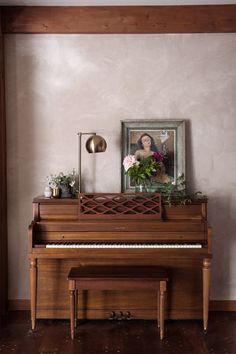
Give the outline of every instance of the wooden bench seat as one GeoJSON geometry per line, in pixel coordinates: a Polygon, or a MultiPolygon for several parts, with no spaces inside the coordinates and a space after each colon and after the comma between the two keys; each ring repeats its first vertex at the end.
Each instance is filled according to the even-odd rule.
{"type": "Polygon", "coordinates": [[[165,303],[166,283],[168,280],[168,276],[166,270],[162,268],[153,266],[93,266],[80,266],[82,267],[71,268],[68,276],[70,297],[70,316],[71,338],[74,338],[77,315],[76,305],[77,299],[77,290],[120,290],[118,291],[126,290],[156,290],[157,294],[157,322],[160,329],[160,339],[163,339],[164,335],[164,313],[165,303]]]}

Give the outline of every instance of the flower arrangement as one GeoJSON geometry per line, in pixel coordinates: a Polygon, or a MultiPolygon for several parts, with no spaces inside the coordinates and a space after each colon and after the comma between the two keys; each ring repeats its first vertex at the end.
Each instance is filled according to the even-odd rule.
{"type": "Polygon", "coordinates": [[[75,185],[76,179],[76,174],[74,168],[73,171],[71,173],[65,174],[62,172],[61,172],[58,174],[50,174],[50,176],[47,176],[47,181],[48,185],[52,188],[57,188],[63,186],[72,187],[75,185]]]}
{"type": "Polygon", "coordinates": [[[159,171],[160,171],[162,167],[162,163],[164,159],[164,155],[160,152],[155,152],[150,156],[145,158],[139,161],[136,159],[135,155],[128,155],[124,158],[123,162],[124,170],[125,168],[125,173],[128,174],[135,185],[144,184],[146,184],[148,180],[149,181],[151,177],[157,175],[159,171]]]}

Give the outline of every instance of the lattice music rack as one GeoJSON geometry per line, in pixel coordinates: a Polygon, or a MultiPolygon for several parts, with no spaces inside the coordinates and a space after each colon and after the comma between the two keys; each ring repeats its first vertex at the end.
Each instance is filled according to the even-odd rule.
{"type": "Polygon", "coordinates": [[[120,219],[135,219],[139,218],[146,219],[161,219],[161,195],[158,193],[80,193],[78,198],[79,202],[79,219],[107,219],[111,218],[120,219]]]}

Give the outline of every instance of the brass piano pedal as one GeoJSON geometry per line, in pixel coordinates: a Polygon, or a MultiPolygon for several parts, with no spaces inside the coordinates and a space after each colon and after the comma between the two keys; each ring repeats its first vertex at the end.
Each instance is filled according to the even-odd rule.
{"type": "Polygon", "coordinates": [[[120,321],[125,319],[125,317],[122,311],[119,311],[119,312],[117,316],[117,320],[120,321]]]}
{"type": "Polygon", "coordinates": [[[127,320],[131,320],[132,318],[132,316],[130,312],[128,311],[127,311],[124,316],[125,316],[126,321],[127,320]]]}
{"type": "Polygon", "coordinates": [[[109,316],[108,319],[111,320],[116,320],[117,318],[116,313],[113,311],[112,311],[109,316]]]}

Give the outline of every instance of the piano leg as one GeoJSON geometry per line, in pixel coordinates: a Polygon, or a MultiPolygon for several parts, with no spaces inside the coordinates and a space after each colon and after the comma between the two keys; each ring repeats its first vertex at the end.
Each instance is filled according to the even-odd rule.
{"type": "Polygon", "coordinates": [[[207,259],[203,259],[203,324],[204,332],[207,332],[208,328],[208,324],[209,306],[209,301],[210,281],[210,277],[211,263],[211,259],[205,258],[207,259]]]}
{"type": "Polygon", "coordinates": [[[30,290],[31,308],[31,326],[32,330],[35,330],[36,320],[36,305],[37,297],[36,299],[37,287],[37,260],[35,259],[30,259],[30,290]]]}

